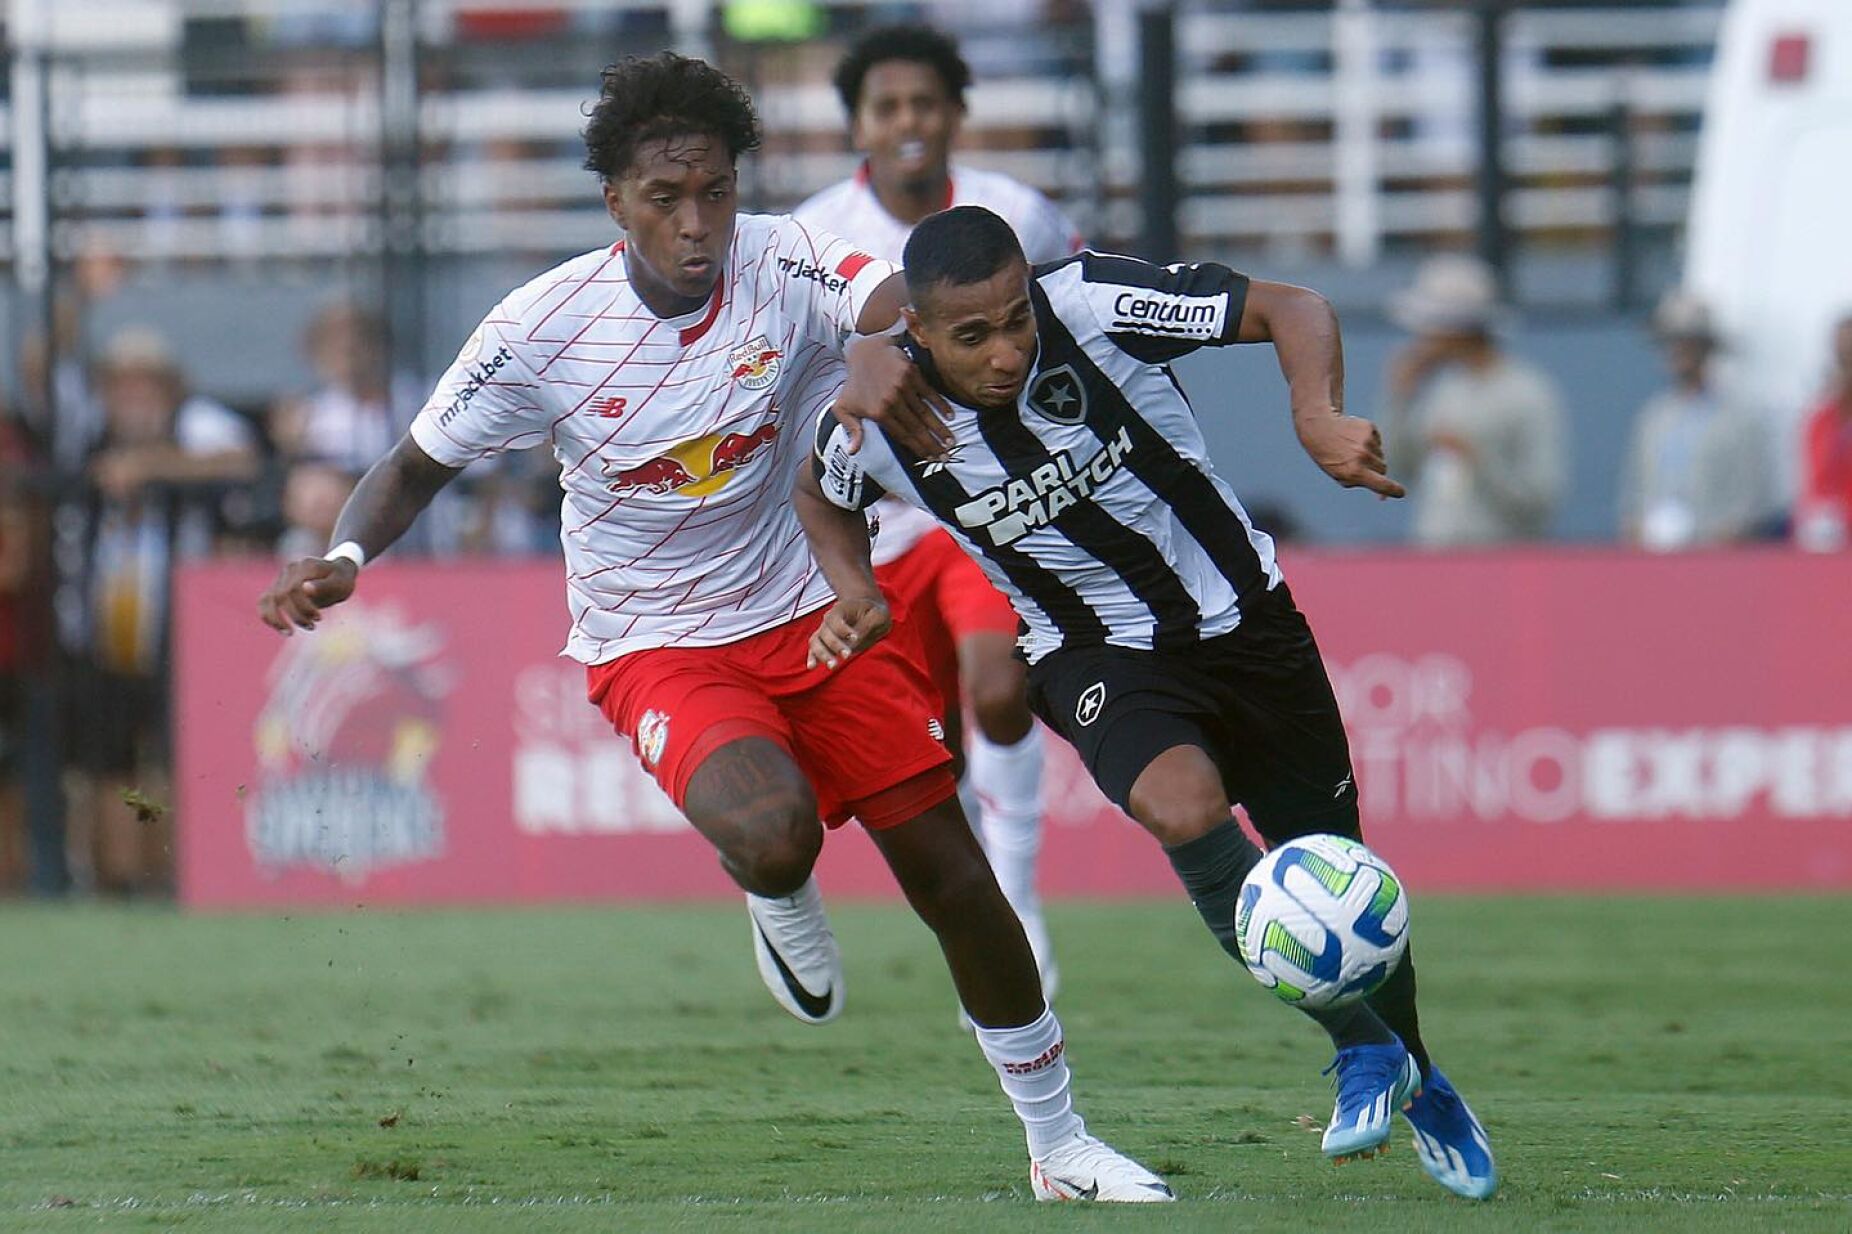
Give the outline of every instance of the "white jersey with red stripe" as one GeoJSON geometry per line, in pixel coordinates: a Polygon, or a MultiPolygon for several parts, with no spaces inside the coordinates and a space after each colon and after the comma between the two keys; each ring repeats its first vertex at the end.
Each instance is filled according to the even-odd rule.
{"type": "MultiPolygon", "coordinates": [[[[1011,224],[1030,264],[1059,260],[1081,251],[1082,241],[1078,231],[1056,204],[1034,188],[1001,173],[953,165],[945,207],[976,204],[992,211],[1011,224]]],[[[871,254],[898,263],[912,227],[889,213],[874,193],[865,165],[852,177],[820,191],[796,207],[792,216],[808,227],[847,238],[871,254]]],[[[877,505],[878,531],[872,550],[874,564],[881,565],[897,559],[939,527],[932,517],[899,499],[888,499],[877,505]]]]}
{"type": "Polygon", "coordinates": [[[704,308],[678,318],[659,318],[642,303],[629,281],[622,242],[566,262],[512,293],[484,318],[411,426],[412,439],[436,461],[454,468],[502,451],[550,444],[561,466],[562,534],[572,628],[564,653],[589,665],[652,647],[720,645],[745,638],[827,605],[833,596],[810,556],[791,502],[796,466],[808,448],[809,427],[841,387],[844,347],[870,294],[896,267],[785,216],[741,215],[714,295],[704,308]]]}

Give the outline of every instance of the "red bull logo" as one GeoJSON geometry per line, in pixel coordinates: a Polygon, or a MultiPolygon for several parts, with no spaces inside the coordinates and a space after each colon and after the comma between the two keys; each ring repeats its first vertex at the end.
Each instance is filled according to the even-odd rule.
{"type": "Polygon", "coordinates": [[[761,334],[742,346],[731,351],[728,358],[730,377],[743,388],[756,391],[767,388],[776,381],[781,369],[782,351],[772,347],[767,336],[761,334]]]}
{"type": "Polygon", "coordinates": [[[666,454],[631,467],[616,469],[606,463],[610,491],[620,499],[638,493],[664,495],[672,492],[698,497],[718,491],[730,481],[732,474],[769,450],[779,435],[779,423],[773,418],[749,433],[712,434],[676,445],[666,454]]]}

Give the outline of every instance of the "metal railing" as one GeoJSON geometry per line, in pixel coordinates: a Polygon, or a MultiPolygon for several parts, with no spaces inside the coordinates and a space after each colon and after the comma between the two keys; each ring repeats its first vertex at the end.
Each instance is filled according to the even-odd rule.
{"type": "MultiPolygon", "coordinates": [[[[779,209],[852,168],[841,107],[826,82],[833,47],[756,49],[729,43],[705,3],[503,0],[495,8],[565,16],[558,29],[484,53],[458,30],[459,0],[382,0],[380,11],[404,6],[416,31],[416,50],[396,65],[365,19],[370,4],[144,0],[127,29],[105,24],[107,5],[54,5],[51,36],[14,54],[44,57],[52,256],[65,261],[98,246],[152,260],[320,259],[372,255],[384,249],[382,164],[392,140],[380,102],[391,76],[415,64],[416,242],[431,253],[570,251],[599,242],[609,224],[577,160],[581,110],[610,47],[650,48],[597,32],[622,18],[734,66],[753,84],[769,136],[748,183],[758,206],[779,209]],[[342,45],[265,41],[280,16],[346,13],[368,37],[342,45]],[[214,48],[201,32],[222,28],[251,36],[246,45],[214,48]]],[[[1481,203],[1476,191],[1474,15],[1457,7],[1403,9],[1343,0],[1332,11],[1258,14],[1191,0],[1176,10],[1179,230],[1192,252],[1300,245],[1364,263],[1389,248],[1473,231],[1481,203]]],[[[1681,222],[1718,8],[1595,6],[1514,10],[1503,20],[1505,221],[1519,238],[1570,245],[1602,243],[1623,212],[1647,227],[1681,222]],[[1617,149],[1629,148],[1633,185],[1624,198],[1614,191],[1617,149]],[[1618,115],[1631,129],[1627,143],[1612,131],[1618,115]]],[[[1058,197],[1102,242],[1131,243],[1141,232],[1137,138],[1124,121],[1138,84],[1096,49],[1115,34],[1087,30],[971,32],[966,43],[1045,50],[988,72],[973,92],[965,158],[1007,169],[1058,197]]],[[[12,257],[15,200],[26,191],[8,160],[0,179],[0,259],[12,257]]],[[[17,97],[0,110],[0,143],[17,145],[17,97]]],[[[1100,29],[1111,24],[1113,4],[1101,4],[1100,29]]]]}

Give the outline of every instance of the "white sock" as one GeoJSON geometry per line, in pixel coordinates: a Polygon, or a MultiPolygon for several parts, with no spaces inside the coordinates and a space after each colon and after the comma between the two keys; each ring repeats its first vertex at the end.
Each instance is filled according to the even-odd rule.
{"type": "Polygon", "coordinates": [[[958,783],[957,795],[962,811],[973,830],[982,842],[983,838],[982,821],[983,812],[974,781],[967,761],[965,773],[958,783]]]}
{"type": "Polygon", "coordinates": [[[1029,1025],[1007,1028],[976,1027],[976,1038],[985,1055],[997,1071],[1000,1083],[1024,1126],[1030,1157],[1038,1160],[1071,1137],[1085,1132],[1084,1122],[1073,1106],[1063,1032],[1052,1010],[1047,1010],[1029,1025]]]}
{"type": "Polygon", "coordinates": [[[967,748],[970,781],[980,799],[982,810],[979,834],[1005,896],[1021,916],[1036,910],[1035,870],[1041,842],[1043,738],[1039,725],[1034,727],[1016,744],[1007,746],[992,743],[979,731],[972,731],[967,748]]]}

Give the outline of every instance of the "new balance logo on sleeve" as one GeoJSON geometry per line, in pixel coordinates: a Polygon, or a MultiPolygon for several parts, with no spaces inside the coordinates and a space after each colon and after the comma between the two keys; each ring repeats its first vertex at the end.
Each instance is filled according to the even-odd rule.
{"type": "MultiPolygon", "coordinates": [[[[1013,411],[954,408],[955,455],[929,460],[912,454],[879,432],[870,432],[860,453],[848,454],[845,434],[830,424],[820,425],[818,472],[832,501],[856,509],[886,490],[934,515],[1011,599],[1027,627],[1023,646],[1032,663],[1058,648],[1106,644],[1181,653],[1240,624],[1242,604],[1281,581],[1270,538],[1252,527],[1235,495],[1214,475],[1195,416],[1166,362],[1204,344],[1235,341],[1247,280],[1219,265],[1188,265],[1165,269],[1127,258],[1087,253],[1036,268],[1030,291],[1039,334],[1038,363],[1013,411]]],[[[930,355],[916,354],[931,379],[930,355]]]]}

